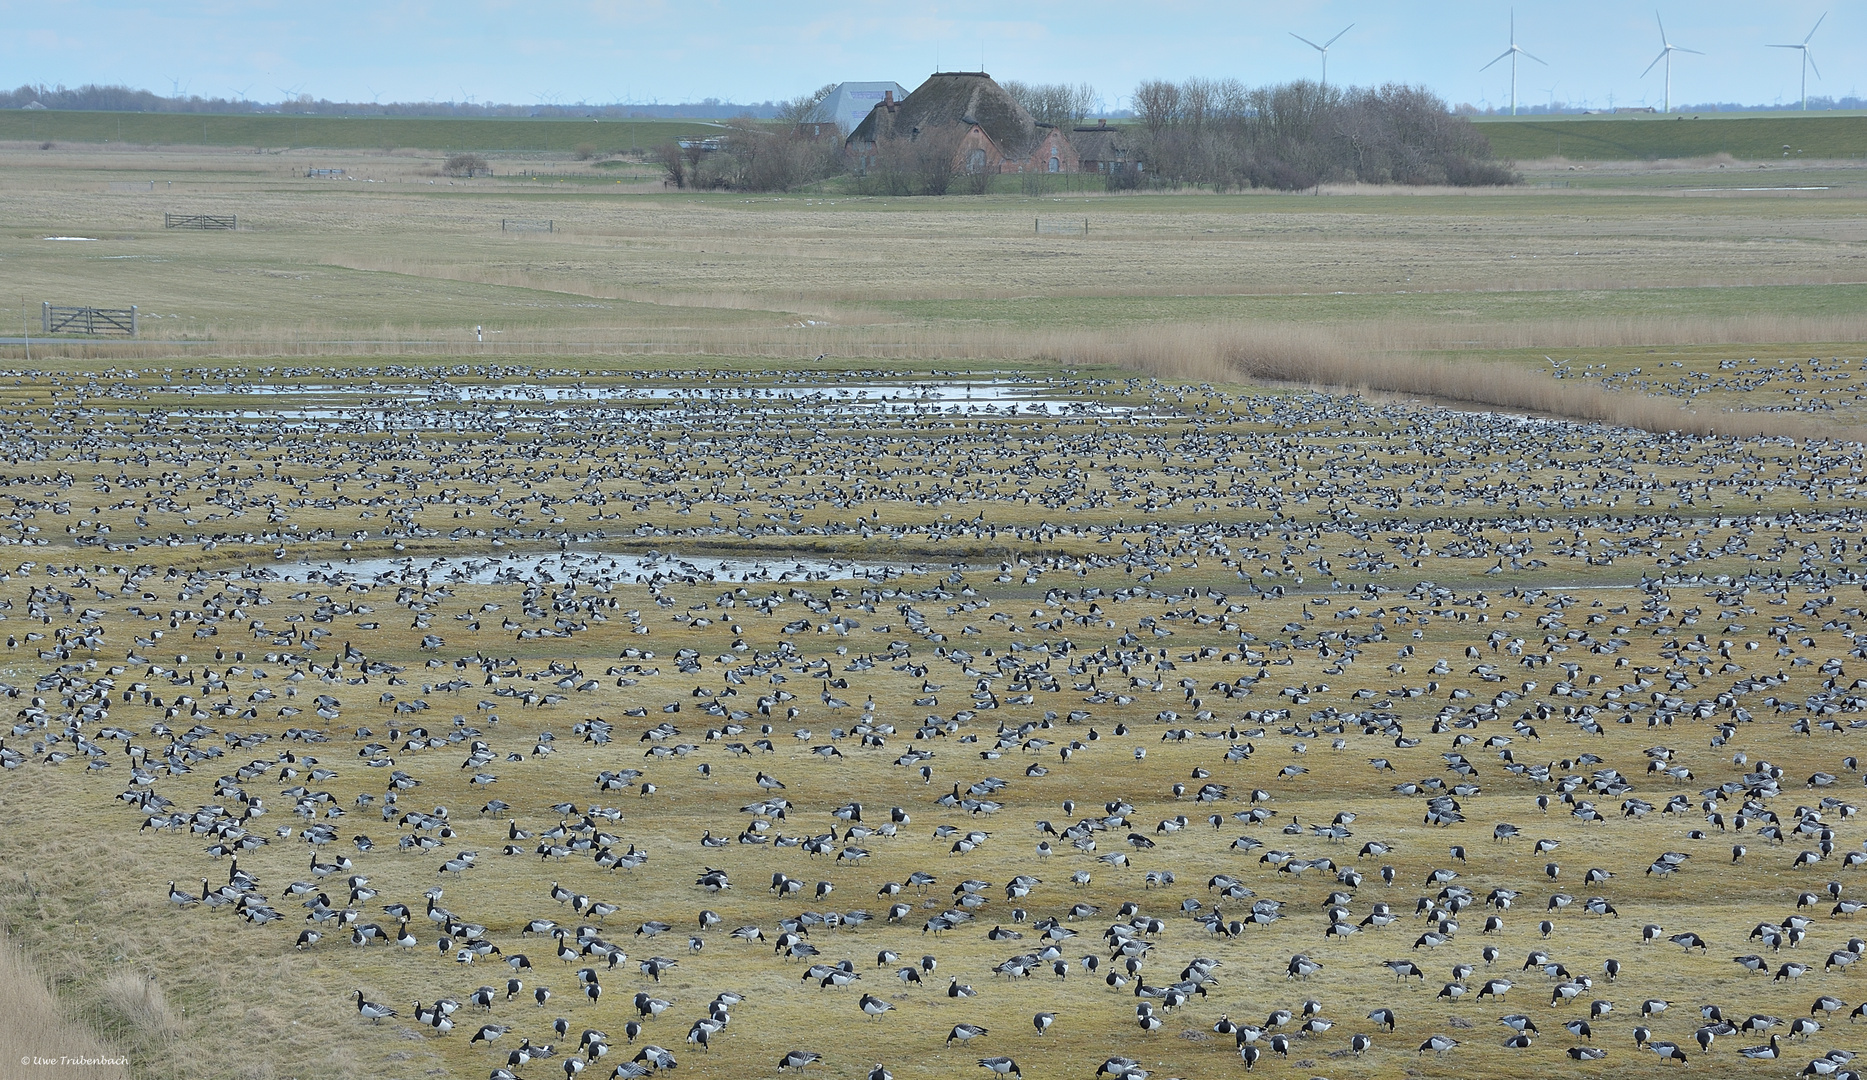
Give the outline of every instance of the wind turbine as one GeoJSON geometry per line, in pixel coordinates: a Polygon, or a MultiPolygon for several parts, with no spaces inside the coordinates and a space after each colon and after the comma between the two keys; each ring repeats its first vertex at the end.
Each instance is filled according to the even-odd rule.
{"type": "Polygon", "coordinates": [[[1666,66],[1665,77],[1665,112],[1670,114],[1670,72],[1671,56],[1673,52],[1680,52],[1703,55],[1700,51],[1682,47],[1671,44],[1666,35],[1663,24],[1656,10],[1656,18],[1662,37],[1662,52],[1642,73],[1642,78],[1663,60],[1666,66]]]}
{"type": "Polygon", "coordinates": [[[1511,115],[1517,115],[1516,95],[1517,77],[1517,58],[1519,54],[1546,66],[1545,62],[1524,50],[1515,43],[1514,34],[1514,10],[1513,8],[1510,23],[1510,45],[1506,51],[1480,69],[1485,70],[1508,57],[1511,62],[1511,115]]]}
{"type": "Polygon", "coordinates": [[[1321,85],[1326,88],[1327,54],[1329,48],[1355,24],[1350,25],[1323,44],[1319,45],[1291,31],[1291,36],[1315,49],[1322,55],[1322,74],[1321,85]]]}
{"type": "MultiPolygon", "coordinates": [[[[1800,50],[1802,63],[1801,82],[1801,111],[1807,110],[1806,80],[1808,69],[1814,66],[1809,44],[1826,15],[1825,11],[1801,44],[1770,45],[1770,47],[1800,50]]],[[[1818,66],[1815,72],[1820,79],[1818,66]]]]}

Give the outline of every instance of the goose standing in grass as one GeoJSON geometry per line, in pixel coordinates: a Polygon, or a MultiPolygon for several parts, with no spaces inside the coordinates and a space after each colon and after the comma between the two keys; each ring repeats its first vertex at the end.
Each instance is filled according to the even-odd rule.
{"type": "Polygon", "coordinates": [[[1009,1075],[1021,1078],[1021,1071],[1015,1060],[1009,1057],[1000,1056],[978,1059],[978,1065],[999,1075],[1009,1075]]]}
{"type": "Polygon", "coordinates": [[[361,1016],[374,1022],[378,1022],[384,1018],[394,1018],[399,1015],[395,1009],[385,1005],[365,1000],[362,989],[357,989],[355,993],[357,1011],[361,1016]]]}
{"type": "Polygon", "coordinates": [[[972,1039],[989,1033],[987,1028],[967,1023],[959,1023],[952,1028],[946,1039],[946,1044],[949,1048],[954,1040],[958,1040],[964,1043],[969,1043],[972,1039]]]}
{"type": "Polygon", "coordinates": [[[497,1040],[510,1031],[509,1026],[496,1024],[487,1024],[481,1026],[469,1040],[469,1044],[483,1042],[490,1043],[497,1040]]]}
{"type": "Polygon", "coordinates": [[[872,1017],[879,1017],[885,1013],[894,1009],[893,1004],[865,992],[859,1001],[859,1008],[866,1015],[872,1017]]]}

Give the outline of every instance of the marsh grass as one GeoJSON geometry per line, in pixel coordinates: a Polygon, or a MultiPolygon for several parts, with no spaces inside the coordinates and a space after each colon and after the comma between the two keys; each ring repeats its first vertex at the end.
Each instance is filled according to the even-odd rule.
{"type": "Polygon", "coordinates": [[[22,1056],[97,1058],[117,1059],[123,1052],[101,1038],[97,1032],[76,1018],[68,1006],[60,1000],[39,969],[24,953],[21,941],[10,934],[0,940],[0,1080],[62,1078],[82,1076],[96,1080],[121,1080],[129,1075],[128,1069],[115,1065],[39,1066],[19,1064],[22,1056]]]}

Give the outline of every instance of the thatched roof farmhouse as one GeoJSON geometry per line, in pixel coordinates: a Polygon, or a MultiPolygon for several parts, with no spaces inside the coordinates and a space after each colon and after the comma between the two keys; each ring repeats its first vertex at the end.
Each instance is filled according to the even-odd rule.
{"type": "Polygon", "coordinates": [[[956,144],[955,169],[964,173],[1079,172],[1079,159],[1067,136],[1057,128],[1035,122],[1026,110],[985,72],[943,72],[934,74],[902,100],[887,98],[867,115],[846,140],[846,148],[860,172],[873,165],[880,150],[892,142],[914,144],[924,139],[946,139],[956,144]]]}

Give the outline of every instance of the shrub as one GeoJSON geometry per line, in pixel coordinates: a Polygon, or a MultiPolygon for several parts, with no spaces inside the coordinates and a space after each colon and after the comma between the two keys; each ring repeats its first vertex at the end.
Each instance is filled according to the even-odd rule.
{"type": "Polygon", "coordinates": [[[1123,162],[1123,165],[1104,174],[1107,191],[1128,191],[1138,189],[1143,181],[1141,172],[1123,162]]]}
{"type": "Polygon", "coordinates": [[[666,181],[677,188],[687,187],[688,174],[685,157],[682,149],[677,142],[669,141],[657,147],[650,155],[651,159],[663,167],[667,174],[666,181]]]}
{"type": "Polygon", "coordinates": [[[480,155],[472,153],[455,153],[446,158],[443,167],[444,175],[459,177],[470,177],[478,175],[490,175],[490,167],[486,159],[480,155]]]}

